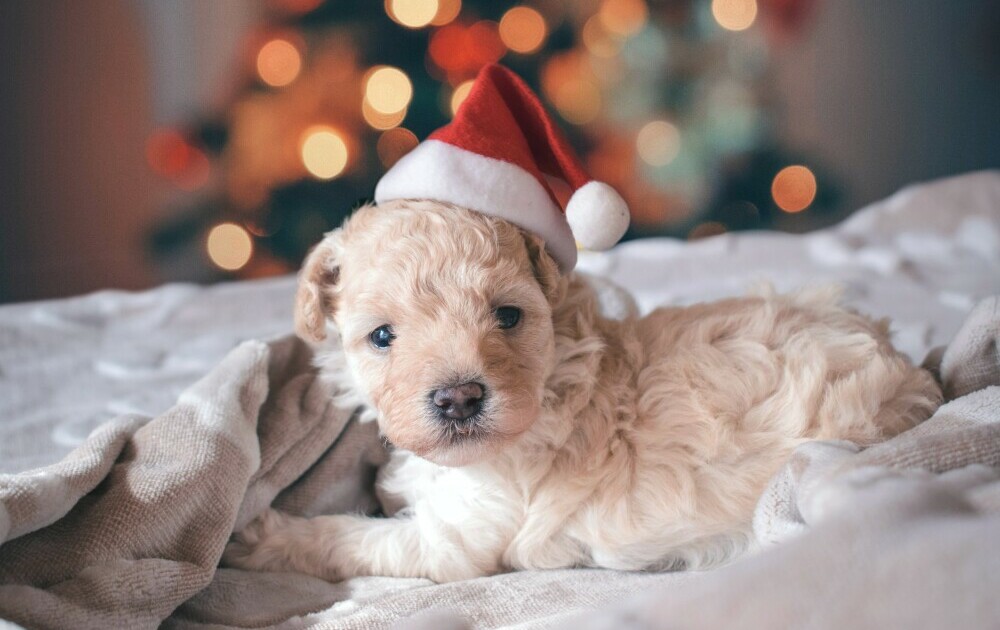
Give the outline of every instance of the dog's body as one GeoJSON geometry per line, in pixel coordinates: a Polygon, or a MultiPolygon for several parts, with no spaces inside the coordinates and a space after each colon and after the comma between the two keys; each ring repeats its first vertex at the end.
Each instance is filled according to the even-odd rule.
{"type": "Polygon", "coordinates": [[[302,335],[322,340],[330,317],[343,343],[319,349],[320,367],[341,386],[351,382],[344,399],[366,406],[398,449],[379,479],[384,505],[401,510],[391,519],[341,515],[302,519],[269,512],[243,532],[227,551],[227,562],[242,567],[300,571],[335,579],[358,575],[414,576],[449,581],[514,569],[595,566],[622,569],[697,567],[725,561],[749,545],[752,509],[767,482],[798,443],[812,439],[845,439],[866,445],[898,433],[925,419],[940,402],[940,392],[930,374],[911,365],[889,345],[887,326],[837,307],[831,290],[777,297],[770,294],[682,308],[662,308],[641,319],[609,320],[600,315],[596,295],[580,277],[560,274],[540,243],[506,222],[432,202],[399,202],[363,209],[316,249],[302,274],[298,325],[302,335]],[[474,382],[482,393],[474,416],[456,423],[443,416],[433,395],[446,385],[474,382]],[[519,308],[522,318],[511,328],[496,325],[495,312],[509,305],[519,308]],[[370,331],[391,324],[391,347],[374,348],[370,331]]]}

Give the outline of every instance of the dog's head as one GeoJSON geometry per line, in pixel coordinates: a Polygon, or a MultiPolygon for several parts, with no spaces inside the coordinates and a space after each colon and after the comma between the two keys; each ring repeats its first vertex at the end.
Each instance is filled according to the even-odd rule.
{"type": "Polygon", "coordinates": [[[380,429],[392,443],[440,464],[464,465],[493,455],[532,426],[540,412],[545,381],[552,367],[554,352],[553,308],[565,290],[557,267],[539,239],[506,222],[456,207],[425,201],[399,201],[361,208],[338,230],[331,233],[311,252],[301,273],[296,310],[296,327],[300,336],[317,342],[325,338],[331,322],[340,335],[354,385],[378,412],[380,429]]]}

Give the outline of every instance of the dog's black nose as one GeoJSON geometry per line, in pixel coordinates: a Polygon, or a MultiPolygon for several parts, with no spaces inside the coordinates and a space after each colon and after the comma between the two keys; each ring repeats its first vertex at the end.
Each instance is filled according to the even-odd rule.
{"type": "Polygon", "coordinates": [[[481,384],[474,382],[468,382],[458,385],[436,390],[432,396],[433,403],[442,417],[450,420],[461,421],[470,418],[481,410],[484,393],[484,388],[481,384]]]}

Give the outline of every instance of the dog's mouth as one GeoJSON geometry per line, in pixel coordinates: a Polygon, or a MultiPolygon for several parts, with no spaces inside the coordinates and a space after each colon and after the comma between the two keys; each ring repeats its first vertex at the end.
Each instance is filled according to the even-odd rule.
{"type": "Polygon", "coordinates": [[[441,443],[451,445],[485,439],[492,433],[487,428],[490,423],[485,413],[481,411],[469,417],[459,420],[449,420],[441,422],[439,431],[441,443]]]}
{"type": "Polygon", "coordinates": [[[438,425],[434,436],[436,445],[422,456],[440,465],[449,466],[465,466],[489,458],[496,450],[495,444],[500,438],[492,418],[484,411],[465,419],[442,422],[438,425]]]}

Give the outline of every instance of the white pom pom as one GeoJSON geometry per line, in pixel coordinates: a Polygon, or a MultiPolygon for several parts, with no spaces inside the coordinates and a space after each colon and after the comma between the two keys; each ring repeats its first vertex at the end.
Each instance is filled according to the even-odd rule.
{"type": "Polygon", "coordinates": [[[585,249],[596,250],[609,249],[617,243],[627,230],[629,223],[629,211],[626,202],[613,188],[603,182],[591,181],[575,191],[566,206],[566,217],[575,238],[585,249]]]}

